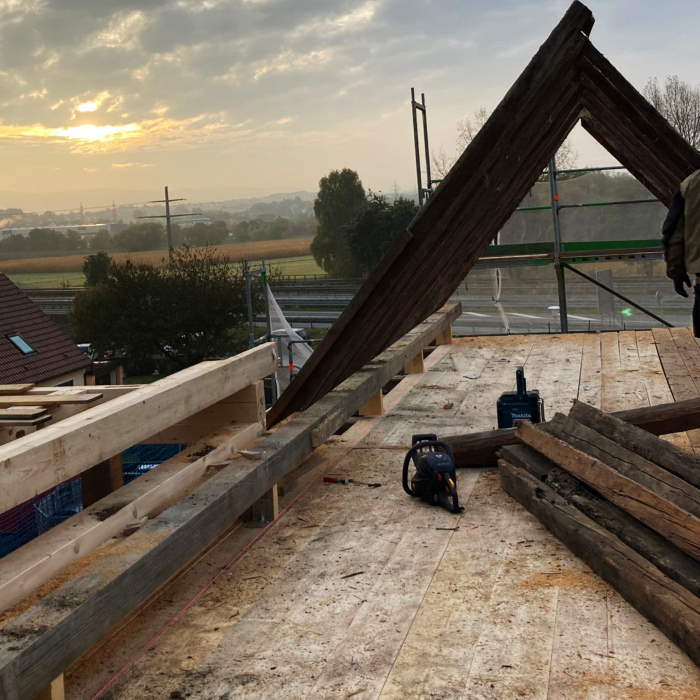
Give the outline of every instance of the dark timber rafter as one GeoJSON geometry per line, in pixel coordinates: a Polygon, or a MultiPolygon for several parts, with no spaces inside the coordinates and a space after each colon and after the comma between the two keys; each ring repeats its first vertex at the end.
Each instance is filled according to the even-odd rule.
{"type": "Polygon", "coordinates": [[[585,128],[666,205],[682,179],[700,166],[700,154],[689,146],[660,115],[591,44],[588,37],[594,23],[593,15],[583,3],[575,1],[402,237],[391,248],[268,415],[270,426],[292,413],[306,408],[444,304],[519,204],[579,119],[585,128]]]}

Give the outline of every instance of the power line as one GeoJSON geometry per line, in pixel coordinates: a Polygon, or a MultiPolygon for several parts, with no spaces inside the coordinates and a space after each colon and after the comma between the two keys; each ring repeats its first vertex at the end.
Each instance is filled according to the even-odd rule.
{"type": "Polygon", "coordinates": [[[147,203],[165,203],[165,215],[160,215],[140,216],[135,218],[142,219],[166,219],[166,229],[169,257],[172,258],[174,249],[172,237],[172,218],[178,217],[195,216],[200,216],[196,213],[180,214],[172,214],[170,210],[170,202],[185,201],[186,198],[169,198],[169,186],[164,186],[164,200],[151,200],[147,203]]]}

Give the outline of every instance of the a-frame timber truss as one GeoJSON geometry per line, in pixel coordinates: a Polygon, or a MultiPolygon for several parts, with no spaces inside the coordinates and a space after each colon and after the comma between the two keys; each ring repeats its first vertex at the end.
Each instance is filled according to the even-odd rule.
{"type": "Polygon", "coordinates": [[[700,153],[693,149],[592,44],[588,38],[595,19],[583,3],[576,0],[401,238],[397,240],[268,415],[268,425],[309,406],[445,303],[525,196],[577,121],[661,201],[668,205],[683,178],[700,167],[700,153]]]}

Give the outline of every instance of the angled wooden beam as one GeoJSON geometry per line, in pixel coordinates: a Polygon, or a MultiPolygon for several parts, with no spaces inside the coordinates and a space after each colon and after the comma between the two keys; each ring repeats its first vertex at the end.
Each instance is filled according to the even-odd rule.
{"type": "MultiPolygon", "coordinates": [[[[201,363],[119,397],[0,447],[0,513],[37,495],[198,412],[240,391],[252,383],[275,371],[274,343],[268,343],[225,360],[201,363]]],[[[40,397],[31,396],[32,402],[40,397]]]]}
{"type": "Polygon", "coordinates": [[[589,41],[581,55],[581,80],[583,101],[586,109],[582,121],[584,128],[624,165],[629,168],[631,173],[668,206],[682,179],[700,167],[700,156],[654,108],[589,41]]]}
{"type": "Polygon", "coordinates": [[[578,60],[594,22],[591,12],[581,3],[575,1],[497,108],[400,239],[390,249],[297,376],[270,411],[267,424],[273,425],[294,411],[306,408],[446,301],[535,182],[578,119],[581,109],[578,60]]]}

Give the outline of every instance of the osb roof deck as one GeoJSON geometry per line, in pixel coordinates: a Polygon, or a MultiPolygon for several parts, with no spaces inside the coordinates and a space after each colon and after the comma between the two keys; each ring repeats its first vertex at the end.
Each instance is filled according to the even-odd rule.
{"type": "MultiPolygon", "coordinates": [[[[89,696],[127,663],[112,688],[118,698],[169,697],[261,697],[456,698],[697,697],[700,672],[682,652],[500,489],[495,470],[461,470],[458,488],[465,511],[460,517],[416,502],[404,494],[399,481],[403,455],[413,433],[433,431],[442,436],[494,428],[497,397],[513,387],[516,366],[524,365],[530,387],[541,390],[548,415],[568,409],[574,397],[611,411],[694,397],[700,393],[700,347],[686,328],[637,332],[466,338],[436,349],[426,360],[426,373],[406,376],[386,397],[386,415],[362,420],[317,450],[309,463],[309,485],[284,508],[282,518],[241,556],[236,536],[221,542],[115,639],[67,675],[78,696],[89,696]],[[322,483],[323,472],[383,483],[380,489],[322,483]]],[[[700,438],[692,433],[670,437],[687,449],[700,448],[700,438]]]]}

